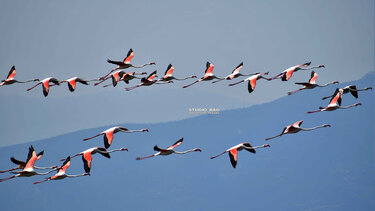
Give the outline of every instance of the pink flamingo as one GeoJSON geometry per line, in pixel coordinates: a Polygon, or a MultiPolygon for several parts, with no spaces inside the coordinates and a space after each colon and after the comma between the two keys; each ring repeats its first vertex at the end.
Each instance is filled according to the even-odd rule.
{"type": "Polygon", "coordinates": [[[264,73],[259,73],[249,77],[245,79],[235,83],[231,84],[229,84],[229,86],[233,86],[243,82],[248,81],[248,92],[251,93],[254,91],[256,85],[256,81],[260,79],[264,79],[268,80],[270,79],[263,76],[264,75],[268,75],[268,72],[264,73]]]}
{"type": "Polygon", "coordinates": [[[47,172],[41,173],[35,171],[34,168],[35,161],[38,160],[38,157],[33,147],[34,146],[29,147],[28,160],[27,158],[26,164],[22,171],[16,172],[11,172],[16,175],[6,178],[0,179],[0,182],[6,181],[17,177],[30,177],[36,175],[45,175],[50,173],[55,170],[53,169],[47,172]]]}
{"type": "Polygon", "coordinates": [[[176,142],[171,146],[165,149],[163,149],[159,148],[156,144],[154,147],[154,150],[158,152],[149,156],[143,157],[137,157],[136,160],[140,160],[153,157],[156,156],[160,156],[158,155],[164,156],[169,155],[174,153],[177,154],[185,154],[190,152],[194,152],[198,151],[201,152],[201,150],[197,148],[196,148],[181,152],[177,151],[174,150],[174,148],[182,144],[183,140],[183,138],[182,138],[176,142]]]}
{"type": "Polygon", "coordinates": [[[345,109],[358,106],[362,104],[360,103],[356,103],[352,105],[342,107],[341,104],[343,92],[343,90],[336,89],[336,90],[328,106],[326,107],[319,107],[319,110],[306,112],[309,113],[307,114],[314,113],[322,111],[333,111],[337,109],[345,109]]]}
{"type": "MultiPolygon", "coordinates": [[[[345,87],[341,89],[338,90],[343,94],[346,94],[350,92],[355,98],[358,98],[358,91],[364,91],[369,90],[371,89],[372,91],[372,87],[368,87],[361,89],[357,89],[356,85],[350,85],[345,87]]],[[[325,99],[333,97],[335,95],[330,95],[332,96],[323,97],[322,100],[326,100],[325,99]]]]}
{"type": "Polygon", "coordinates": [[[32,184],[37,184],[51,180],[59,180],[64,179],[68,177],[72,178],[74,177],[78,177],[90,175],[89,173],[85,173],[77,175],[70,175],[66,174],[66,171],[69,166],[70,166],[71,162],[70,157],[67,157],[65,160],[65,161],[62,166],[57,169],[59,171],[53,176],[49,177],[44,180],[35,182],[32,184]]]}
{"type": "Polygon", "coordinates": [[[118,132],[132,133],[133,132],[148,132],[148,129],[132,130],[130,130],[124,127],[119,126],[115,126],[115,127],[110,128],[92,137],[86,138],[82,140],[85,141],[86,141],[90,139],[94,138],[98,136],[104,135],[104,144],[105,148],[109,148],[113,140],[113,135],[118,132]]]}
{"type": "MultiPolygon", "coordinates": [[[[10,158],[10,159],[12,163],[17,164],[15,165],[19,165],[16,167],[8,170],[0,171],[0,173],[4,173],[12,171],[19,169],[21,169],[25,168],[25,167],[27,163],[23,161],[18,160],[13,157],[10,158]]],[[[35,169],[53,169],[57,168],[57,166],[45,167],[40,167],[34,166],[35,169]]],[[[41,159],[44,153],[44,151],[41,151],[41,152],[37,154],[37,160],[41,159]]]]}
{"type": "MultiPolygon", "coordinates": [[[[103,87],[107,87],[111,85],[113,85],[113,87],[115,87],[119,81],[124,81],[127,85],[129,82],[129,81],[135,78],[139,78],[135,76],[138,75],[144,75],[148,74],[145,72],[139,73],[133,72],[127,73],[121,70],[119,71],[117,71],[111,74],[110,77],[108,77],[101,81],[93,85],[95,85],[95,86],[100,84],[110,78],[112,79],[112,84],[108,84],[103,86],[103,87]]],[[[139,79],[141,79],[140,77],[139,79]]]]}
{"type": "Polygon", "coordinates": [[[49,93],[50,83],[53,83],[53,85],[60,85],[60,81],[58,79],[50,77],[46,78],[41,81],[32,87],[26,90],[29,91],[39,85],[42,84],[43,88],[43,93],[45,97],[47,97],[49,93]]]}
{"type": "Polygon", "coordinates": [[[154,84],[162,84],[173,83],[173,81],[168,81],[164,83],[160,82],[157,80],[153,80],[156,76],[157,78],[156,72],[158,71],[156,71],[152,72],[147,78],[142,78],[141,80],[141,84],[136,85],[136,86],[125,88],[126,91],[129,91],[142,86],[150,86],[154,84]]]}
{"type": "Polygon", "coordinates": [[[336,84],[340,82],[336,81],[335,81],[322,85],[316,84],[316,80],[318,76],[316,72],[315,74],[315,71],[312,71],[311,74],[310,80],[307,82],[296,82],[295,84],[301,85],[305,86],[297,90],[290,92],[288,92],[288,95],[290,95],[305,89],[312,89],[316,87],[325,87],[332,84],[336,84]]]}
{"type": "Polygon", "coordinates": [[[19,81],[14,79],[15,75],[16,75],[16,71],[15,66],[12,66],[12,67],[9,73],[8,74],[8,75],[6,80],[2,80],[0,84],[0,86],[8,85],[16,83],[26,83],[35,81],[39,81],[39,79],[35,79],[24,81],[19,81]]]}
{"type": "MultiPolygon", "coordinates": [[[[97,81],[97,79],[89,80],[85,80],[81,78],[77,77],[75,77],[62,81],[60,81],[60,84],[64,83],[68,83],[68,87],[71,92],[75,91],[77,82],[78,82],[85,85],[89,85],[88,81],[89,82],[93,81],[97,81]]],[[[55,85],[50,85],[53,86],[55,85]]]]}
{"type": "Polygon", "coordinates": [[[332,127],[328,124],[326,124],[319,126],[318,126],[311,128],[301,128],[300,125],[302,124],[303,120],[301,120],[299,121],[294,123],[294,124],[286,126],[280,134],[269,138],[264,139],[266,140],[266,141],[283,135],[288,134],[296,133],[300,131],[309,131],[314,130],[319,128],[330,127],[332,127]]]}
{"type": "Polygon", "coordinates": [[[293,73],[298,71],[299,70],[308,70],[316,68],[322,68],[326,67],[323,65],[319,65],[311,67],[309,67],[311,63],[311,62],[306,63],[301,65],[296,65],[289,68],[285,70],[281,73],[270,79],[272,80],[278,78],[279,78],[283,81],[287,81],[292,77],[293,73]]]}
{"type": "Polygon", "coordinates": [[[268,144],[266,144],[259,146],[252,147],[249,143],[241,143],[237,145],[232,147],[217,155],[210,158],[211,159],[213,159],[222,155],[228,152],[229,154],[230,160],[233,167],[234,168],[236,168],[237,163],[238,151],[240,151],[244,149],[252,153],[256,153],[255,149],[260,148],[270,147],[270,145],[268,144]]]}
{"type": "Polygon", "coordinates": [[[206,66],[205,75],[201,78],[190,84],[182,87],[185,88],[186,88],[196,83],[203,81],[207,81],[215,79],[221,79],[221,80],[224,78],[219,78],[214,75],[213,73],[214,65],[211,63],[207,61],[206,66]]]}
{"type": "Polygon", "coordinates": [[[172,75],[174,70],[174,66],[173,68],[172,64],[169,64],[166,71],[165,72],[164,76],[162,77],[164,78],[159,79],[159,81],[163,81],[180,80],[185,80],[191,78],[196,78],[198,77],[194,75],[183,78],[176,78],[172,75]]]}
{"type": "Polygon", "coordinates": [[[100,80],[104,80],[108,75],[114,71],[121,69],[125,69],[130,67],[137,68],[141,68],[148,65],[155,65],[155,62],[152,62],[144,64],[140,66],[136,66],[130,63],[133,57],[134,57],[134,53],[132,49],[130,49],[127,55],[123,61],[115,61],[108,59],[107,58],[107,62],[113,64],[118,65],[115,69],[111,70],[108,74],[100,78],[100,80]]]}
{"type": "Polygon", "coordinates": [[[226,79],[227,80],[231,80],[240,76],[251,76],[257,74],[259,74],[259,72],[251,74],[245,75],[247,74],[242,74],[239,72],[243,67],[243,62],[241,62],[232,72],[231,74],[223,78],[212,82],[212,83],[216,83],[218,82],[226,79]]]}

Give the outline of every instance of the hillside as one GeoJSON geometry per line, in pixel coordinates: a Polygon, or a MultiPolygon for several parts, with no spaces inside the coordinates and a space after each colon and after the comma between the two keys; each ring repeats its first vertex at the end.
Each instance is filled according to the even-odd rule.
{"type": "MultiPolygon", "coordinates": [[[[321,97],[332,94],[335,88],[355,84],[359,87],[374,86],[375,72],[371,72],[360,80],[313,90],[306,90],[291,96],[287,96],[273,102],[241,109],[222,111],[216,115],[204,115],[179,121],[155,124],[126,124],[122,125],[131,129],[148,128],[150,133],[116,134],[111,148],[127,147],[130,152],[116,152],[110,160],[98,155],[94,157],[91,177],[68,179],[60,181],[52,181],[37,185],[31,183],[44,177],[18,178],[0,184],[0,195],[4,210],[25,210],[30,208],[41,210],[104,210],[207,210],[208,208],[216,210],[247,210],[251,209],[294,210],[352,210],[360,208],[366,210],[375,210],[375,179],[374,146],[375,134],[374,91],[360,92],[357,100],[345,94],[342,105],[346,105],[361,102],[362,106],[350,109],[310,114],[305,113],[328,104],[328,101],[322,101],[321,97]],[[333,127],[290,135],[286,135],[268,142],[272,147],[264,149],[259,149],[255,155],[240,151],[236,170],[232,168],[227,155],[211,160],[209,158],[240,142],[249,142],[254,146],[266,143],[263,139],[280,133],[285,126],[299,120],[304,120],[302,127],[311,127],[327,123],[333,127]],[[140,161],[134,160],[138,156],[144,156],[154,153],[153,146],[166,147],[173,143],[184,136],[184,143],[176,149],[183,150],[198,147],[202,152],[164,157],[158,157],[140,161]]],[[[107,126],[63,135],[31,143],[37,151],[45,150],[45,156],[37,163],[38,167],[60,163],[59,159],[94,146],[103,146],[102,136],[83,143],[82,138],[92,136],[104,130],[107,126]]],[[[13,167],[9,161],[9,157],[14,156],[19,159],[25,159],[29,144],[21,144],[0,148],[0,170],[13,167]]],[[[82,160],[76,157],[67,172],[71,174],[83,173],[82,160]]],[[[16,131],[22,134],[22,128],[16,131]]]]}

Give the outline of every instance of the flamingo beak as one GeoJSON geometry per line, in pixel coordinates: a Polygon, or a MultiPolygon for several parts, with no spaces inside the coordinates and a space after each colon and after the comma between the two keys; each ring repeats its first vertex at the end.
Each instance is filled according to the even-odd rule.
{"type": "Polygon", "coordinates": [[[128,149],[126,148],[121,148],[121,151],[128,151],[128,149]]]}
{"type": "Polygon", "coordinates": [[[197,149],[194,151],[198,151],[201,152],[201,149],[197,149]]]}

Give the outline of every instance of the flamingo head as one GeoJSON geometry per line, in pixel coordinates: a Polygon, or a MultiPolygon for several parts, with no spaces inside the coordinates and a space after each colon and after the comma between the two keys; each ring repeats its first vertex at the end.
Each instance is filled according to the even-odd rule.
{"type": "Polygon", "coordinates": [[[201,149],[196,148],[195,150],[194,148],[194,151],[198,151],[201,152],[201,149]]]}
{"type": "Polygon", "coordinates": [[[265,144],[262,146],[266,147],[270,147],[270,145],[269,144],[265,144]]]}
{"type": "Polygon", "coordinates": [[[367,90],[371,89],[372,91],[372,87],[368,87],[364,89],[367,90]]]}
{"type": "Polygon", "coordinates": [[[168,83],[175,83],[172,81],[168,81],[168,83]]]}
{"type": "Polygon", "coordinates": [[[325,65],[319,65],[318,68],[325,68],[325,65]]]}
{"type": "Polygon", "coordinates": [[[128,149],[126,148],[121,148],[120,151],[128,151],[128,149]]]}
{"type": "Polygon", "coordinates": [[[148,63],[151,65],[155,65],[157,63],[153,62],[148,63]]]}
{"type": "Polygon", "coordinates": [[[147,75],[147,72],[142,72],[141,75],[147,75]]]}
{"type": "Polygon", "coordinates": [[[88,176],[86,175],[91,176],[89,172],[87,172],[83,175],[86,176],[88,176]]]}
{"type": "Polygon", "coordinates": [[[149,130],[147,129],[142,129],[142,132],[149,132],[149,130]]]}
{"type": "Polygon", "coordinates": [[[339,83],[339,81],[334,81],[331,83],[335,84],[339,83]]]}
{"type": "Polygon", "coordinates": [[[192,75],[191,78],[197,78],[197,76],[196,75],[192,75]]]}
{"type": "Polygon", "coordinates": [[[355,106],[363,105],[360,103],[356,103],[356,104],[353,105],[355,106]]]}
{"type": "MultiPolygon", "coordinates": [[[[263,75],[268,75],[269,73],[270,72],[267,72],[263,73],[263,75]]],[[[259,74],[258,72],[257,74],[259,74]]]]}
{"type": "Polygon", "coordinates": [[[328,124],[324,124],[323,127],[330,127],[332,126],[328,124]]]}
{"type": "Polygon", "coordinates": [[[38,79],[33,79],[33,81],[41,81],[38,79]]]}

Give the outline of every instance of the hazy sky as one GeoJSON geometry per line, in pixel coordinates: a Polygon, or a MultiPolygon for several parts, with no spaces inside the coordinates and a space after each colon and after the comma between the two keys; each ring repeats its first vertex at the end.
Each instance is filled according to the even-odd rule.
{"type": "MultiPolygon", "coordinates": [[[[134,65],[155,61],[157,65],[141,70],[149,72],[157,69],[161,76],[170,62],[175,66],[175,77],[182,77],[193,74],[203,76],[206,60],[215,64],[214,73],[218,76],[227,76],[242,60],[244,64],[243,73],[270,71],[270,75],[274,75],[293,65],[312,61],[312,65],[323,64],[327,67],[319,72],[318,82],[325,83],[335,80],[348,81],[358,79],[368,72],[374,70],[374,1],[323,1],[138,1],[0,1],[0,27],[2,31],[0,41],[0,80],[5,79],[12,64],[17,66],[17,79],[43,78],[53,76],[61,80],[77,76],[87,79],[96,78],[107,73],[114,66],[106,62],[107,58],[121,61],[131,47],[135,52],[134,65]]],[[[205,107],[215,107],[223,110],[249,106],[274,100],[297,88],[294,82],[308,80],[310,72],[300,72],[294,75],[289,83],[258,81],[256,90],[249,96],[245,84],[229,88],[227,80],[216,84],[203,82],[186,89],[182,89],[190,80],[172,84],[140,88],[129,93],[124,90],[125,85],[121,82],[116,88],[86,87],[79,85],[74,93],[69,92],[66,85],[52,88],[49,96],[44,98],[40,87],[29,92],[24,91],[33,84],[17,84],[12,86],[0,87],[2,126],[0,130],[3,136],[0,146],[35,140],[86,128],[129,122],[163,122],[191,117],[187,108],[205,107]],[[22,133],[15,133],[15,128],[22,128],[22,133]]],[[[134,79],[130,85],[138,83],[134,79]]]]}

